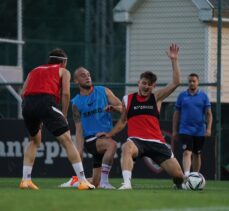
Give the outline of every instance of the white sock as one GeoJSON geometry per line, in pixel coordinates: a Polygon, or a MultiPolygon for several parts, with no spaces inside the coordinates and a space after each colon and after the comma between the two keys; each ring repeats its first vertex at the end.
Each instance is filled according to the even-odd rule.
{"type": "Polygon", "coordinates": [[[101,184],[108,184],[109,183],[108,176],[109,178],[109,173],[111,169],[111,166],[106,164],[102,164],[101,173],[100,185],[101,184]]]}
{"type": "Polygon", "coordinates": [[[75,172],[78,177],[79,181],[85,180],[86,179],[85,176],[83,167],[82,162],[80,162],[72,164],[73,168],[75,172]]]}
{"type": "Polygon", "coordinates": [[[188,177],[190,173],[190,171],[185,171],[184,173],[185,177],[188,177]]]}
{"type": "Polygon", "coordinates": [[[131,178],[132,172],[127,170],[123,170],[125,171],[122,171],[123,179],[124,179],[124,183],[128,185],[131,185],[131,178]]]}
{"type": "Polygon", "coordinates": [[[22,179],[25,180],[31,180],[31,178],[32,166],[23,166],[23,174],[22,179]]]}

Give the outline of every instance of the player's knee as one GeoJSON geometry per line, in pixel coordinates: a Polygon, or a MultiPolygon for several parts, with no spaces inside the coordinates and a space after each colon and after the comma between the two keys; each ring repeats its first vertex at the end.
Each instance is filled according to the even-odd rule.
{"type": "Polygon", "coordinates": [[[34,139],[32,140],[34,145],[38,148],[40,147],[41,141],[42,140],[34,139]]]}
{"type": "Polygon", "coordinates": [[[66,148],[69,144],[72,145],[72,141],[71,138],[70,133],[67,132],[63,134],[57,137],[56,137],[63,147],[66,148]]]}
{"type": "Polygon", "coordinates": [[[112,157],[114,155],[117,149],[117,143],[115,141],[111,140],[110,139],[109,144],[106,145],[106,150],[105,148],[106,153],[110,154],[112,157]]]}
{"type": "Polygon", "coordinates": [[[117,143],[114,141],[113,140],[110,144],[110,147],[113,152],[116,152],[117,148],[117,143]]]}
{"type": "Polygon", "coordinates": [[[128,142],[127,142],[123,144],[122,147],[122,154],[127,154],[131,152],[130,147],[131,149],[131,147],[128,142]]]}
{"type": "Polygon", "coordinates": [[[188,157],[192,155],[192,152],[188,150],[185,150],[183,153],[184,158],[185,157],[188,157]]]}

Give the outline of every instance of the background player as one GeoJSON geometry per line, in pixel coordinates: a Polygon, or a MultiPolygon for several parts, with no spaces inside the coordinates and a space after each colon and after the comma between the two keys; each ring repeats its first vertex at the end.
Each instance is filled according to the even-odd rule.
{"type": "Polygon", "coordinates": [[[199,76],[195,73],[193,73],[188,76],[188,80],[189,88],[185,91],[181,92],[177,99],[176,106],[176,110],[173,117],[173,135],[176,140],[178,137],[182,144],[183,154],[183,167],[184,173],[186,177],[189,175],[192,164],[192,170],[199,173],[201,166],[201,152],[205,141],[205,137],[211,136],[212,118],[211,105],[208,96],[203,91],[199,90],[199,76]],[[179,131],[179,137],[177,135],[179,131]]]}

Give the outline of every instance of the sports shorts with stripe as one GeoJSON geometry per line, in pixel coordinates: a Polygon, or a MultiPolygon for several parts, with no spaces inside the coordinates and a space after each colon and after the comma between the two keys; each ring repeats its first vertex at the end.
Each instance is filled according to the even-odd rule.
{"type": "Polygon", "coordinates": [[[69,127],[67,122],[62,112],[57,108],[54,96],[46,94],[40,94],[38,95],[31,95],[27,96],[23,99],[22,106],[22,112],[25,124],[29,132],[30,136],[35,136],[41,128],[41,123],[43,123],[50,132],[55,136],[59,136],[69,130],[69,127]]]}
{"type": "Polygon", "coordinates": [[[139,139],[139,138],[130,137],[126,140],[130,140],[134,143],[138,149],[138,156],[135,158],[134,159],[140,158],[145,156],[150,158],[156,163],[159,165],[166,160],[167,160],[174,157],[172,150],[169,148],[167,144],[155,142],[153,141],[139,139]]]}
{"type": "Polygon", "coordinates": [[[102,154],[100,154],[97,150],[96,143],[97,139],[99,138],[94,135],[90,135],[92,136],[85,137],[85,141],[84,145],[86,149],[89,153],[93,155],[93,168],[100,168],[102,165],[102,161],[104,153],[102,154]]]}

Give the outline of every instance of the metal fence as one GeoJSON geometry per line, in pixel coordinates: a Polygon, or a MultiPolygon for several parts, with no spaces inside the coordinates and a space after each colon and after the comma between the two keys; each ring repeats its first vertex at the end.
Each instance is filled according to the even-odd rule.
{"type": "MultiPolygon", "coordinates": [[[[2,0],[0,4],[3,11],[0,15],[1,19],[0,46],[0,65],[22,66],[24,77],[35,66],[45,63],[49,51],[53,48],[58,46],[66,50],[70,58],[68,66],[72,74],[76,67],[84,66],[90,69],[95,84],[102,84],[111,88],[118,97],[122,98],[126,91],[133,90],[140,72],[146,70],[153,69],[159,77],[159,86],[168,82],[171,76],[170,68],[164,52],[170,42],[177,42],[181,48],[180,57],[180,64],[182,71],[182,80],[185,85],[187,75],[191,72],[196,72],[201,76],[202,88],[206,90],[215,106],[214,111],[215,130],[214,134],[217,138],[216,150],[218,155],[216,160],[217,172],[216,178],[221,178],[221,151],[226,145],[221,134],[228,126],[221,113],[223,105],[226,113],[229,101],[229,65],[228,61],[229,49],[229,0],[211,0],[205,1],[191,0],[138,0],[134,1],[122,0],[88,0],[82,1],[68,0],[72,3],[66,6],[65,2],[51,0],[47,2],[36,1],[32,3],[28,0],[2,0]],[[60,16],[58,10],[62,10],[62,16],[60,16]]],[[[17,118],[20,111],[20,103],[15,92],[20,93],[21,84],[9,83],[1,80],[0,89],[0,117],[5,118],[17,118]]],[[[181,86],[172,97],[162,105],[161,118],[166,120],[171,119],[174,102],[179,91],[185,87],[181,86]]],[[[72,85],[71,94],[75,94],[78,90],[72,85]]],[[[228,157],[223,165],[228,163],[228,157]]]]}

